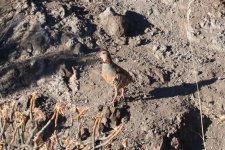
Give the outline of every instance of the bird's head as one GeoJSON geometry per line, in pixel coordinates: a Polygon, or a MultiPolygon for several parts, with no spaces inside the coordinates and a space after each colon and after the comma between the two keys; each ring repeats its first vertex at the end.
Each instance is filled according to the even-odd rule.
{"type": "Polygon", "coordinates": [[[111,56],[109,52],[105,50],[100,50],[100,51],[96,53],[96,56],[100,57],[103,61],[103,63],[107,63],[111,62],[111,56]]]}

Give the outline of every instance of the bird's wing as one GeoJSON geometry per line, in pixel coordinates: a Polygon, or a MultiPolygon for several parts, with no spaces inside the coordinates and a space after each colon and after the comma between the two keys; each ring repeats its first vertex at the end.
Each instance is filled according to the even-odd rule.
{"type": "Polygon", "coordinates": [[[125,70],[121,67],[115,64],[114,63],[114,67],[116,71],[117,77],[118,78],[122,78],[122,80],[126,80],[128,82],[133,82],[133,79],[131,75],[125,70]]]}

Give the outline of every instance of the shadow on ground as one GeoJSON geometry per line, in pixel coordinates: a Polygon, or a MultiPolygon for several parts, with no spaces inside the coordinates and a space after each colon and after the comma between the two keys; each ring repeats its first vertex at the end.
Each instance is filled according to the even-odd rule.
{"type": "MultiPolygon", "coordinates": [[[[183,83],[183,84],[170,87],[167,87],[157,88],[149,92],[150,99],[156,99],[167,98],[177,96],[183,96],[188,95],[197,91],[197,88],[196,83],[183,83]]],[[[199,89],[204,86],[210,85],[217,81],[217,78],[211,78],[213,79],[203,80],[198,82],[199,89]]]]}
{"type": "MultiPolygon", "coordinates": [[[[94,64],[97,60],[95,56],[95,55],[92,54],[80,56],[75,56],[70,53],[60,52],[57,53],[51,54],[47,54],[43,56],[36,57],[23,61],[13,63],[6,67],[0,70],[0,91],[3,96],[6,96],[16,91],[18,91],[30,86],[33,83],[37,83],[35,82],[43,77],[48,76],[49,76],[55,73],[59,70],[60,65],[65,64],[70,70],[72,66],[78,66],[80,67],[94,64]]],[[[80,73],[79,71],[78,74],[80,73]]]]}
{"type": "MultiPolygon", "coordinates": [[[[178,96],[183,96],[191,94],[196,92],[197,90],[197,88],[196,83],[184,83],[180,85],[170,86],[172,87],[166,87],[156,88],[151,91],[150,91],[148,95],[144,97],[144,94],[137,94],[134,96],[127,97],[127,100],[125,101],[129,101],[129,102],[141,100],[141,101],[145,102],[149,100],[160,99],[164,98],[168,98],[178,96]]],[[[202,87],[207,86],[212,84],[218,80],[217,78],[211,78],[213,79],[203,80],[198,82],[199,89],[200,91],[202,87]]]]}
{"type": "MultiPolygon", "coordinates": [[[[178,132],[172,136],[175,137],[173,136],[177,137],[180,140],[181,146],[180,148],[184,150],[200,150],[204,149],[203,144],[202,133],[201,126],[200,113],[199,109],[195,108],[193,108],[185,115],[183,123],[184,126],[180,128],[178,132]]],[[[212,122],[208,117],[204,116],[203,115],[203,119],[204,135],[207,130],[209,126],[212,122]]]]}
{"type": "Polygon", "coordinates": [[[127,11],[125,15],[126,19],[127,18],[129,26],[128,36],[135,36],[144,34],[145,29],[149,27],[152,27],[153,25],[149,23],[145,16],[142,15],[136,12],[132,11],[127,11]]]}

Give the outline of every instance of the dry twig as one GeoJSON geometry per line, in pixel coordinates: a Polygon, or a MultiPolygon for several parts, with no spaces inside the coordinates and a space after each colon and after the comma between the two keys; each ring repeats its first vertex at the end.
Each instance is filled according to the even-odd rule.
{"type": "Polygon", "coordinates": [[[33,140],[34,142],[34,148],[37,149],[38,148],[38,144],[40,140],[41,136],[40,138],[41,135],[44,131],[50,124],[55,118],[56,114],[56,113],[55,111],[51,118],[45,125],[46,126],[43,126],[41,130],[37,133],[33,140]]]}
{"type": "Polygon", "coordinates": [[[11,108],[10,104],[6,103],[5,102],[2,106],[1,104],[0,115],[0,120],[2,121],[0,121],[2,125],[0,136],[0,139],[4,138],[3,139],[5,142],[5,131],[6,131],[8,127],[7,124],[13,122],[9,119],[11,118],[11,114],[8,112],[14,112],[14,109],[11,109],[11,108]]]}
{"type": "Polygon", "coordinates": [[[99,113],[96,118],[93,129],[92,136],[92,149],[94,150],[95,148],[95,142],[96,130],[97,132],[101,123],[101,121],[103,117],[103,113],[99,113]]]}
{"type": "Polygon", "coordinates": [[[40,95],[36,92],[34,92],[31,94],[30,105],[30,117],[32,121],[33,119],[33,115],[32,114],[35,107],[36,101],[40,95]]]}
{"type": "Polygon", "coordinates": [[[73,118],[73,120],[77,120],[78,130],[76,139],[77,138],[79,142],[80,140],[80,136],[81,122],[80,122],[83,117],[85,117],[86,112],[87,114],[88,109],[87,108],[85,109],[79,109],[79,108],[75,106],[75,113],[77,114],[75,118],[73,118]]]}
{"type": "Polygon", "coordinates": [[[112,141],[112,139],[118,135],[121,131],[124,126],[124,124],[119,125],[115,130],[114,128],[114,131],[108,136],[107,137],[107,141],[95,147],[95,148],[99,148],[104,146],[108,144],[108,143],[112,141]]]}
{"type": "Polygon", "coordinates": [[[197,77],[197,73],[196,68],[194,63],[196,60],[194,58],[195,58],[193,54],[194,54],[193,51],[194,53],[192,46],[191,33],[193,30],[190,24],[190,18],[191,10],[191,6],[194,1],[195,0],[189,0],[187,12],[186,16],[187,18],[187,26],[186,30],[188,41],[189,39],[190,46],[191,52],[192,50],[193,59],[194,59],[193,64],[195,79],[197,90],[198,99],[199,105],[200,115],[201,125],[202,137],[204,148],[206,150],[205,140],[204,131],[203,121],[202,112],[202,108],[200,96],[198,81],[197,77]]]}
{"type": "MultiPolygon", "coordinates": [[[[22,124],[23,126],[27,121],[28,119],[29,118],[20,112],[15,112],[15,118],[16,116],[15,120],[16,118],[16,124],[17,124],[13,132],[13,135],[9,145],[9,150],[15,140],[16,134],[18,131],[21,126],[22,128],[22,124]]],[[[21,136],[22,138],[23,136],[23,131],[21,136]]]]}

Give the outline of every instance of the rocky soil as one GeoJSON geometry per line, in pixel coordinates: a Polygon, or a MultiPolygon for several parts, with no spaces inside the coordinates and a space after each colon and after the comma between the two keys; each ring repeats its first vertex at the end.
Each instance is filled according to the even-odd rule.
{"type": "Polygon", "coordinates": [[[225,114],[224,104],[225,98],[225,0],[162,0],[158,1],[150,0],[99,0],[26,0],[10,1],[0,0],[0,91],[1,97],[0,149],[29,149],[33,147],[43,149],[109,149],[116,150],[120,149],[137,150],[198,150],[202,149],[213,150],[225,150],[224,126],[225,114]],[[113,89],[100,77],[101,61],[94,55],[101,49],[107,49],[112,55],[113,61],[130,72],[136,80],[127,86],[125,100],[109,108],[106,104],[112,99],[113,89]],[[104,139],[110,139],[104,146],[104,139]],[[203,129],[204,139],[202,133],[202,124],[203,129]]]}

